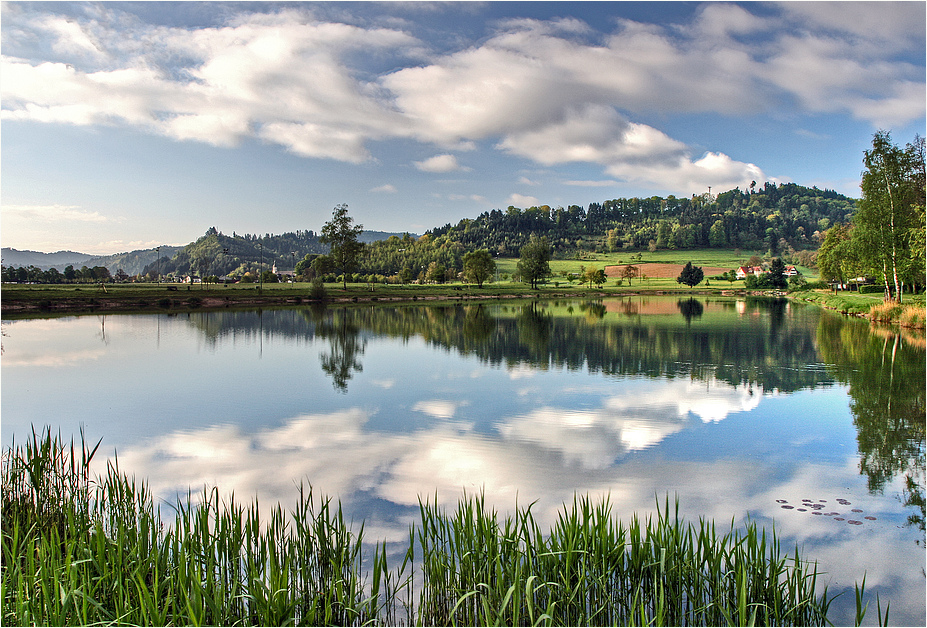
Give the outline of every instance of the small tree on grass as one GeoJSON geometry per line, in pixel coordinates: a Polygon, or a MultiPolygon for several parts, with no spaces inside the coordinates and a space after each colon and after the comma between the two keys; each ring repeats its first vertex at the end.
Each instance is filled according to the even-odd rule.
{"type": "Polygon", "coordinates": [[[678,283],[687,284],[690,288],[700,283],[705,276],[701,267],[694,267],[691,262],[687,262],[687,263],[680,274],[676,279],[678,283]]]}
{"type": "Polygon", "coordinates": [[[464,274],[468,281],[476,283],[480,289],[484,282],[492,276],[495,271],[496,264],[488,250],[483,249],[466,253],[463,258],[464,274]]]}
{"type": "Polygon", "coordinates": [[[550,244],[546,236],[539,237],[532,234],[528,243],[520,249],[520,259],[517,265],[518,272],[523,282],[530,282],[532,288],[536,288],[538,281],[547,277],[552,273],[549,264],[551,256],[550,244]]]}
{"type": "Polygon", "coordinates": [[[624,278],[628,279],[629,285],[631,285],[631,280],[638,275],[638,267],[628,264],[623,269],[621,275],[624,278]]]}
{"type": "Polygon", "coordinates": [[[591,288],[593,284],[598,287],[605,283],[607,279],[603,270],[595,267],[587,267],[584,272],[584,276],[581,281],[588,284],[591,288]]]}

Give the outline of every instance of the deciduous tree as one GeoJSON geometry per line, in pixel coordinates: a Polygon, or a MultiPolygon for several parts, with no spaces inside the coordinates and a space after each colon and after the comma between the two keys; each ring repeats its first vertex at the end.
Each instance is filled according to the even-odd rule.
{"type": "Polygon", "coordinates": [[[545,278],[551,274],[549,263],[551,255],[550,245],[546,236],[540,237],[532,235],[528,244],[520,249],[520,259],[517,265],[518,272],[523,281],[530,282],[532,287],[536,289],[538,280],[545,278]]]}
{"type": "Polygon", "coordinates": [[[340,271],[343,276],[344,289],[346,289],[347,277],[357,267],[358,259],[363,248],[363,244],[358,239],[363,230],[363,225],[355,225],[353,219],[348,214],[348,205],[340,204],[333,209],[333,219],[325,223],[322,229],[322,236],[318,239],[321,243],[330,245],[330,257],[336,269],[340,271]]]}
{"type": "Polygon", "coordinates": [[[923,138],[918,138],[904,150],[893,144],[888,131],[879,131],[873,136],[872,149],[864,152],[864,169],[861,185],[863,196],[853,220],[855,226],[854,235],[862,245],[859,249],[865,261],[880,272],[884,280],[886,301],[891,298],[889,286],[894,286],[895,298],[901,303],[904,269],[913,252],[909,248],[911,230],[919,213],[916,208],[924,204],[924,157],[923,138]]]}
{"type": "Polygon", "coordinates": [[[860,273],[859,262],[852,236],[853,228],[849,225],[836,225],[827,230],[822,244],[818,252],[816,260],[822,279],[843,284],[851,275],[855,276],[860,273]]]}
{"type": "Polygon", "coordinates": [[[677,278],[677,282],[693,287],[702,281],[705,276],[701,267],[694,267],[690,260],[684,267],[680,274],[677,278]]]}
{"type": "Polygon", "coordinates": [[[709,231],[709,243],[711,247],[720,248],[726,245],[727,240],[723,220],[718,219],[713,223],[709,231]]]}
{"type": "Polygon", "coordinates": [[[622,270],[621,277],[628,279],[629,285],[631,285],[631,280],[638,275],[639,269],[635,265],[627,264],[622,270]]]}
{"type": "Polygon", "coordinates": [[[438,283],[444,283],[445,275],[446,270],[443,264],[436,262],[431,262],[426,273],[426,280],[438,283]]]}
{"type": "Polygon", "coordinates": [[[492,276],[495,271],[496,264],[488,250],[483,249],[466,253],[463,258],[463,262],[464,274],[468,281],[476,283],[480,289],[484,282],[492,276]]]}

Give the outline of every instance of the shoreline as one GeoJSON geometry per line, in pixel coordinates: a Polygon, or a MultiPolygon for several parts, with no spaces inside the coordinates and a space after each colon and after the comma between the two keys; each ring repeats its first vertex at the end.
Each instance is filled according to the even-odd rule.
{"type": "Polygon", "coordinates": [[[256,295],[240,288],[227,292],[220,288],[204,290],[170,290],[166,288],[143,288],[146,293],[119,294],[121,287],[85,295],[62,294],[62,290],[24,289],[4,290],[0,297],[0,308],[3,320],[21,317],[118,312],[125,313],[169,312],[239,308],[318,305],[339,306],[358,304],[440,302],[477,302],[491,300],[629,297],[646,295],[659,296],[758,296],[785,297],[785,292],[748,291],[743,289],[680,289],[666,288],[564,289],[560,287],[545,287],[534,289],[517,286],[489,290],[453,285],[442,288],[434,286],[410,286],[381,288],[372,290],[363,286],[330,289],[326,299],[313,299],[304,295],[309,291],[294,288],[270,289],[256,295]]]}
{"type": "MultiPolygon", "coordinates": [[[[476,287],[464,284],[382,286],[350,285],[346,290],[339,286],[326,288],[328,295],[323,300],[308,297],[308,287],[299,284],[263,288],[218,286],[202,289],[190,287],[135,284],[103,286],[88,284],[72,287],[17,285],[6,285],[0,293],[0,318],[9,319],[100,313],[157,313],[313,305],[346,306],[357,304],[395,304],[429,302],[465,303],[497,300],[629,297],[636,296],[698,296],[787,298],[859,318],[870,318],[871,305],[882,304],[881,299],[848,304],[847,299],[860,299],[853,293],[832,294],[828,291],[796,292],[749,290],[742,288],[619,287],[590,289],[547,286],[532,289],[528,286],[518,285],[476,287]]],[[[922,317],[912,325],[896,320],[878,322],[924,330],[922,317]]],[[[918,299],[907,303],[916,307],[924,303],[918,299]]]]}

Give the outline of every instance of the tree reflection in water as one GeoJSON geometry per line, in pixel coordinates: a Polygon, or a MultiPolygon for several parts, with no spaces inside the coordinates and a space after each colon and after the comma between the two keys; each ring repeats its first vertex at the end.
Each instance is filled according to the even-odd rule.
{"type": "Polygon", "coordinates": [[[677,300],[677,306],[685,319],[687,324],[690,325],[693,319],[698,319],[703,315],[704,309],[702,303],[694,298],[690,297],[689,299],[681,300],[677,300]]]}
{"type": "Polygon", "coordinates": [[[818,338],[822,356],[837,379],[849,387],[850,402],[860,454],[860,473],[866,475],[869,491],[881,493],[889,482],[896,477],[904,477],[903,502],[915,511],[908,516],[908,523],[925,530],[925,374],[924,336],[889,328],[847,323],[833,316],[823,316],[819,323],[818,338]]]}
{"type": "Polygon", "coordinates": [[[329,350],[320,354],[321,369],[332,378],[335,389],[343,393],[347,393],[347,384],[356,372],[363,372],[363,367],[360,359],[365,349],[366,341],[360,339],[360,330],[354,321],[350,311],[343,309],[327,310],[323,307],[311,310],[316,324],[316,335],[329,341],[329,350]]]}

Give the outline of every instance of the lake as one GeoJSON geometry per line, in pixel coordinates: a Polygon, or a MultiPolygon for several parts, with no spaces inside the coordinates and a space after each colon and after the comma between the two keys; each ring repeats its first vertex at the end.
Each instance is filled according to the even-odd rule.
{"type": "Polygon", "coordinates": [[[465,304],[174,312],[148,315],[97,315],[2,322],[2,441],[4,448],[46,425],[70,439],[81,429],[109,455],[117,453],[121,470],[148,480],[156,495],[171,502],[190,487],[217,486],[224,493],[292,506],[300,480],[308,480],[317,492],[337,497],[356,522],[366,521],[365,539],[405,541],[422,497],[452,508],[464,492],[483,494],[502,513],[533,502],[532,513],[546,526],[575,493],[609,497],[619,518],[653,513],[666,496],[677,497],[686,519],[713,518],[721,528],[749,520],[775,530],[787,546],[799,545],[805,558],[817,561],[832,594],[849,589],[833,606],[830,618],[837,626],[853,623],[853,583],[865,580],[873,604],[866,623],[876,623],[875,594],[891,604],[891,625],[925,625],[925,338],[784,300],[637,296],[596,300],[533,301],[526,299],[465,304]]]}

